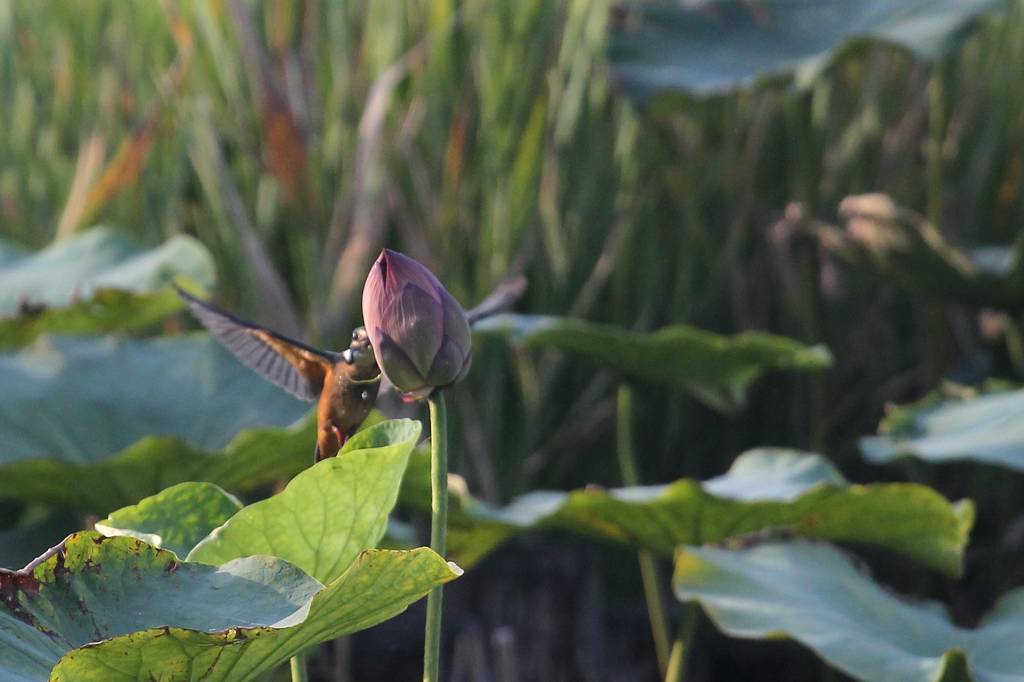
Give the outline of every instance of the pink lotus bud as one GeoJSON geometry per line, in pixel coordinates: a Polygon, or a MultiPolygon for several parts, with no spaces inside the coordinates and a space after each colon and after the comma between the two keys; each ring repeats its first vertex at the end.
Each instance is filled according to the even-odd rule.
{"type": "Polygon", "coordinates": [[[428,269],[416,261],[400,253],[385,248],[373,265],[364,286],[362,301],[364,322],[379,365],[385,376],[409,399],[425,398],[436,388],[446,387],[462,379],[468,371],[471,363],[471,332],[463,308],[428,269]]]}

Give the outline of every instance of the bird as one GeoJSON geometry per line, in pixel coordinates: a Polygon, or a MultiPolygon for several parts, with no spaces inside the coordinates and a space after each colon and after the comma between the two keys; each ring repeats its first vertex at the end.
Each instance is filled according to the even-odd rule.
{"type": "Polygon", "coordinates": [[[381,375],[366,330],[360,326],[353,331],[349,347],[341,352],[321,350],[239,317],[191,294],[175,284],[176,291],[202,325],[244,365],[299,399],[317,403],[317,439],[314,451],[314,463],[335,456],[368,416],[374,405],[381,385],[381,375]]]}
{"type": "MultiPolygon", "coordinates": [[[[321,350],[255,323],[243,319],[209,302],[196,297],[174,283],[173,287],[200,323],[243,364],[295,397],[308,402],[317,402],[317,440],[314,450],[313,463],[335,456],[366,419],[375,404],[382,385],[382,376],[366,329],[361,326],[353,330],[349,347],[341,352],[321,350]]],[[[500,284],[482,302],[466,313],[471,326],[482,319],[496,314],[509,307],[523,295],[527,285],[526,279],[519,274],[500,284]]]]}

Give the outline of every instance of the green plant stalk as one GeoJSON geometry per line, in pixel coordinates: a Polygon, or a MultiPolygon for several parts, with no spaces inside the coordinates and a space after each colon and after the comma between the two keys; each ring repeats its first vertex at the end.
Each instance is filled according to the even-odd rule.
{"type": "Polygon", "coordinates": [[[301,653],[294,656],[290,659],[290,664],[291,678],[292,682],[308,682],[308,673],[306,663],[306,653],[301,653]]]}
{"type": "MultiPolygon", "coordinates": [[[[926,166],[926,211],[928,220],[940,233],[945,234],[944,207],[946,179],[946,171],[944,161],[944,149],[948,123],[946,98],[949,63],[940,57],[935,61],[927,89],[928,103],[928,132],[926,166]]],[[[925,346],[924,356],[929,372],[929,383],[937,383],[945,373],[951,351],[944,330],[948,328],[947,307],[942,301],[927,301],[925,312],[926,335],[929,341],[925,346]]]]}
{"type": "Polygon", "coordinates": [[[1022,320],[1019,318],[1011,318],[1006,330],[1005,338],[1007,353],[1014,372],[1018,378],[1024,378],[1024,334],[1022,334],[1021,324],[1022,320]]]}
{"type": "MultiPolygon", "coordinates": [[[[661,580],[655,558],[650,551],[639,551],[638,556],[643,586],[660,671],[663,676],[668,672],[670,650],[667,618],[664,608],[664,602],[660,586],[661,580]]],[[[618,390],[617,417],[617,451],[623,484],[627,486],[635,486],[640,484],[633,447],[632,424],[632,389],[627,383],[621,383],[618,390]]]]}
{"type": "Polygon", "coordinates": [[[694,603],[684,605],[677,635],[672,646],[667,669],[665,673],[665,682],[682,682],[685,678],[686,666],[694,632],[696,628],[699,607],[694,603]]]}
{"type": "Polygon", "coordinates": [[[927,182],[926,199],[928,219],[940,232],[944,232],[943,207],[944,191],[945,187],[944,146],[947,124],[946,97],[947,62],[940,58],[935,62],[927,90],[929,105],[928,136],[928,151],[926,164],[927,182]]]}
{"type": "MultiPolygon", "coordinates": [[[[799,257],[804,294],[803,301],[803,310],[804,326],[803,339],[810,344],[820,343],[824,337],[824,313],[825,307],[821,291],[821,276],[817,243],[802,244],[799,257]]],[[[826,409],[828,398],[825,372],[811,372],[807,378],[808,394],[809,447],[811,451],[823,453],[826,449],[827,418],[826,409]]]]}
{"type": "MultiPolygon", "coordinates": [[[[428,398],[431,428],[431,481],[432,497],[431,548],[442,557],[446,554],[446,547],[448,496],[447,429],[446,405],[443,393],[439,389],[428,398]]],[[[438,586],[432,590],[428,596],[424,656],[423,682],[436,682],[439,678],[440,651],[442,616],[442,587],[438,586]]]]}

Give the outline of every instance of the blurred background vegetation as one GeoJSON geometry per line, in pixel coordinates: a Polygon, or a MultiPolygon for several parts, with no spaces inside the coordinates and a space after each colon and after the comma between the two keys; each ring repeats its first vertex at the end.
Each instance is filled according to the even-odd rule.
{"type": "MultiPolygon", "coordinates": [[[[182,232],[200,239],[216,258],[218,300],[247,317],[327,347],[340,348],[359,319],[358,298],[368,264],[385,244],[427,263],[468,307],[512,275],[525,274],[531,283],[519,311],[577,316],[640,330],[681,322],[720,332],[766,330],[829,346],[838,363],[828,375],[774,375],[759,383],[742,412],[721,416],[674,387],[644,386],[636,397],[641,480],[720,474],[739,451],[754,445],[782,445],[826,452],[853,479],[869,477],[855,438],[875,431],[887,402],[917,399],[945,378],[978,383],[992,374],[1019,380],[1022,368],[1014,362],[1012,317],[980,327],[977,306],[935,293],[927,266],[916,280],[876,249],[854,258],[831,242],[844,197],[878,190],[926,217],[945,242],[961,245],[1011,245],[1024,218],[1024,90],[1024,3],[1012,2],[999,17],[983,17],[931,61],[883,42],[855,41],[806,83],[782,77],[688,94],[635,98],[614,70],[615,39],[635,18],[609,0],[419,0],[400,2],[296,0],[228,0],[45,2],[0,0],[0,238],[35,249],[96,224],[116,225],[152,245],[182,232]]],[[[498,503],[529,489],[619,483],[614,454],[615,376],[551,352],[530,352],[487,339],[479,345],[471,378],[455,390],[455,467],[480,497],[498,503]]],[[[894,467],[896,477],[922,475],[894,467]]]]}

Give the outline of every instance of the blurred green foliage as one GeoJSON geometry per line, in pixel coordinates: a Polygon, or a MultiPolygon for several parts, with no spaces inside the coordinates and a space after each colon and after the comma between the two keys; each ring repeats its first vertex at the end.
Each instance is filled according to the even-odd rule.
{"type": "Polygon", "coordinates": [[[185,305],[169,284],[175,280],[203,289],[211,288],[215,278],[212,261],[206,249],[194,239],[178,234],[157,248],[145,250],[123,233],[97,226],[70,238],[57,241],[46,248],[30,254],[0,241],[0,348],[17,347],[28,343],[43,333],[81,334],[132,330],[159,322],[185,305]]]}
{"type": "MultiPolygon", "coordinates": [[[[470,568],[511,537],[524,531],[557,530],[612,544],[626,544],[669,557],[680,546],[725,543],[770,529],[784,529],[783,534],[860,545],[873,545],[904,554],[926,566],[949,575],[960,575],[964,548],[973,524],[974,508],[969,499],[953,503],[925,486],[903,483],[852,485],[820,455],[784,449],[760,448],[739,455],[725,474],[702,482],[685,479],[665,484],[605,489],[593,487],[572,491],[532,491],[497,509],[473,499],[461,478],[452,483],[448,555],[463,568],[470,568]]],[[[423,448],[414,453],[402,485],[399,506],[430,510],[429,455],[423,448]]]]}
{"type": "MultiPolygon", "coordinates": [[[[615,13],[606,1],[488,3],[483,0],[333,3],[310,0],[48,3],[0,2],[0,90],[9,104],[0,142],[0,236],[34,249],[97,222],[118,225],[152,245],[180,232],[198,237],[215,255],[224,300],[248,316],[329,346],[338,346],[357,319],[355,302],[367,264],[384,243],[401,249],[436,269],[463,303],[473,304],[510,273],[524,271],[532,284],[521,306],[525,312],[567,314],[641,330],[682,322],[725,333],[758,328],[829,345],[842,361],[831,379],[772,378],[735,422],[713,415],[676,388],[646,387],[641,397],[645,480],[707,475],[723,470],[726,460],[699,455],[770,443],[854,451],[853,435],[872,430],[889,387],[886,382],[927,362],[929,381],[953,367],[954,352],[933,340],[904,297],[879,296],[877,278],[834,269],[816,250],[777,227],[788,202],[800,202],[806,215],[829,219],[845,195],[884,188],[900,204],[919,209],[949,241],[969,244],[1012,243],[1024,212],[1020,67],[1024,58],[1021,3],[1004,19],[984,18],[958,49],[929,65],[894,47],[857,42],[804,89],[777,80],[756,89],[638,107],[619,95],[605,56],[615,13]],[[906,319],[881,336],[870,321],[890,314],[906,319]]],[[[459,467],[487,498],[495,502],[537,485],[564,486],[595,480],[614,484],[609,430],[614,407],[609,376],[549,352],[535,354],[484,341],[470,381],[457,394],[459,467]]]]}
{"type": "Polygon", "coordinates": [[[106,513],[180,481],[207,480],[235,490],[250,491],[296,473],[309,465],[316,429],[313,419],[303,419],[309,408],[240,365],[214,340],[205,335],[189,334],[154,339],[45,337],[17,353],[0,356],[0,432],[5,433],[0,458],[0,498],[51,503],[90,513],[106,513]]]}
{"type": "MultiPolygon", "coordinates": [[[[801,54],[813,62],[813,79],[778,72],[748,88],[719,87],[631,102],[612,42],[636,17],[610,0],[413,0],[405,3],[313,0],[223,0],[51,2],[0,0],[0,93],[5,105],[0,141],[0,264],[103,223],[125,230],[150,247],[184,234],[197,238],[214,256],[223,301],[246,316],[329,348],[347,343],[365,271],[380,246],[395,246],[430,266],[468,307],[512,274],[526,274],[531,284],[519,312],[571,316],[640,333],[681,323],[720,334],[762,330],[830,348],[837,364],[828,375],[771,376],[735,415],[719,416],[678,386],[640,382],[636,388],[640,479],[709,478],[746,447],[771,443],[828,452],[854,480],[879,476],[859,461],[858,437],[875,429],[886,402],[917,399],[947,375],[972,384],[992,375],[1024,380],[1024,356],[1018,314],[1020,226],[1024,217],[1024,91],[1018,86],[1024,59],[1024,1],[972,0],[971,6],[1009,8],[1005,15],[981,18],[947,50],[913,48],[930,62],[896,46],[860,40],[801,54]],[[841,210],[855,208],[872,192],[886,192],[884,211],[872,217],[841,210]],[[978,322],[971,304],[1009,307],[978,322]]],[[[530,489],[616,483],[612,431],[616,375],[560,352],[479,337],[471,379],[454,391],[456,468],[483,502],[499,505],[530,489]]],[[[910,464],[884,473],[931,483],[953,498],[969,494],[978,500],[979,528],[954,607],[969,620],[1006,585],[1019,554],[1019,480],[987,468],[945,475],[910,464]]],[[[180,442],[150,439],[123,457],[151,470],[151,456],[182,469],[180,442]]],[[[42,509],[4,505],[0,525],[22,516],[23,525],[8,532],[66,525],[42,509]]],[[[63,502],[71,484],[30,462],[28,477],[63,502]]],[[[752,14],[770,4],[710,0],[697,9],[752,14]]],[[[117,470],[151,492],[180,479],[135,477],[130,468],[117,470]]],[[[983,412],[1006,395],[963,408],[983,412]]]]}

